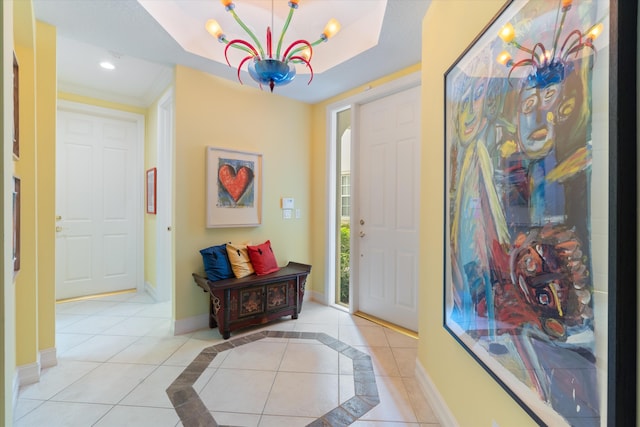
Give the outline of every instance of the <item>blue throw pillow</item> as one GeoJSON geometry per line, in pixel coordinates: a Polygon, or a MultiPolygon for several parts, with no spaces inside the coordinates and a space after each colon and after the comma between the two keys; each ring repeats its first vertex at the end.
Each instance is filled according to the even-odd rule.
{"type": "Polygon", "coordinates": [[[226,244],[221,244],[223,245],[212,246],[208,248],[200,250],[203,258],[204,266],[208,280],[215,281],[235,277],[230,264],[226,248],[226,244]]]}

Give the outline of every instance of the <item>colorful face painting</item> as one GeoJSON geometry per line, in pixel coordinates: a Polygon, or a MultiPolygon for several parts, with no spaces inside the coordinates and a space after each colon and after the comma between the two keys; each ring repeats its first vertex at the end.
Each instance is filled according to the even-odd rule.
{"type": "Polygon", "coordinates": [[[494,32],[485,32],[446,74],[446,200],[447,216],[445,286],[445,327],[512,391],[542,424],[601,425],[602,404],[606,386],[598,382],[597,347],[606,346],[604,326],[596,321],[607,313],[594,313],[591,211],[592,96],[594,76],[602,77],[603,67],[597,67],[601,55],[608,55],[608,36],[596,37],[608,29],[608,1],[548,1],[517,1],[496,22],[494,32]]]}
{"type": "Polygon", "coordinates": [[[237,208],[250,207],[254,207],[254,173],[255,167],[254,162],[244,160],[220,158],[218,164],[218,172],[217,176],[218,182],[218,197],[216,206],[221,207],[237,208]]]}

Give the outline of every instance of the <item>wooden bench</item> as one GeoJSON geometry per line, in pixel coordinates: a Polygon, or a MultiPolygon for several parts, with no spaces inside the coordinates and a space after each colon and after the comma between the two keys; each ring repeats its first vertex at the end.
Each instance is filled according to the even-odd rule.
{"type": "Polygon", "coordinates": [[[229,339],[231,331],[245,327],[260,324],[289,315],[296,320],[301,310],[307,276],[311,270],[310,265],[293,262],[289,262],[287,266],[281,268],[276,272],[259,276],[254,274],[240,279],[233,278],[216,281],[211,281],[193,272],[193,276],[197,285],[210,294],[210,308],[209,327],[213,328],[217,326],[224,339],[229,339]]]}

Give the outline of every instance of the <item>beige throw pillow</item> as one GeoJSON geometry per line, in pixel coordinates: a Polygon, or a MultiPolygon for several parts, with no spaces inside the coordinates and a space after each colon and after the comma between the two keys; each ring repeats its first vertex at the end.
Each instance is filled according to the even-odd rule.
{"type": "Polygon", "coordinates": [[[232,270],[236,278],[242,278],[250,275],[254,273],[254,269],[251,263],[247,248],[251,243],[243,244],[239,244],[227,243],[226,248],[232,270]]]}

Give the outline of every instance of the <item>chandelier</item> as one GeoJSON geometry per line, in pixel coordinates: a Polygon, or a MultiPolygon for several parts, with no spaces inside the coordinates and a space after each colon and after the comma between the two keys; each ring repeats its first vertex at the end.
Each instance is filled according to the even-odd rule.
{"type": "MultiPolygon", "coordinates": [[[[225,57],[227,64],[231,66],[227,55],[230,47],[236,48],[249,54],[240,61],[237,70],[237,77],[241,84],[240,72],[244,64],[248,61],[248,71],[250,75],[262,88],[263,83],[269,85],[272,93],[275,86],[285,85],[292,81],[296,74],[295,64],[304,64],[310,71],[309,85],[313,77],[313,71],[311,61],[314,46],[326,41],[339,31],[340,25],[337,20],[332,19],[328,22],[318,40],[312,43],[301,39],[295,41],[288,46],[281,55],[283,40],[292,18],[294,12],[298,7],[299,0],[289,0],[288,5],[290,9],[279,38],[275,55],[272,48],[272,38],[271,27],[267,27],[266,36],[266,56],[262,45],[258,39],[239,17],[235,10],[235,5],[232,0],[220,0],[227,12],[231,13],[236,21],[250,37],[253,43],[240,39],[228,40],[218,22],[212,18],[206,22],[206,30],[220,42],[226,44],[225,51],[225,57]]],[[[273,24],[273,0],[272,1],[272,26],[273,24]]]]}
{"type": "Polygon", "coordinates": [[[593,42],[602,32],[604,27],[601,21],[588,29],[584,33],[578,29],[571,30],[558,50],[560,36],[564,28],[567,13],[571,10],[573,0],[562,0],[560,6],[561,18],[560,23],[556,26],[552,49],[548,51],[539,40],[531,47],[527,47],[520,44],[515,40],[516,33],[512,24],[508,23],[501,29],[498,35],[506,43],[513,46],[527,54],[525,58],[515,62],[507,51],[501,52],[495,60],[510,69],[508,76],[518,67],[527,66],[532,68],[532,72],[528,75],[527,80],[530,87],[544,88],[552,84],[561,83],[572,70],[573,65],[570,60],[573,55],[574,59],[584,49],[590,49],[595,55],[596,51],[593,42]]]}

